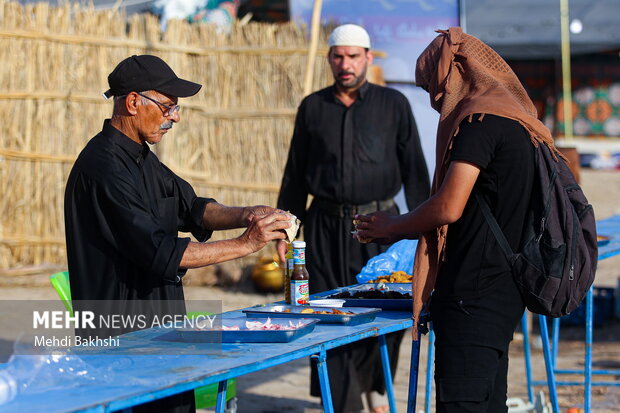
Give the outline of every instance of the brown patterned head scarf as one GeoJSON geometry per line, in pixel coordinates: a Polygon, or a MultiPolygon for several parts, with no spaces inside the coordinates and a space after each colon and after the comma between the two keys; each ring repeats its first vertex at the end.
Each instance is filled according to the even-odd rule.
{"type": "MultiPolygon", "coordinates": [[[[431,42],[418,58],[416,68],[416,84],[429,92],[431,106],[440,113],[436,145],[436,165],[431,194],[437,193],[449,166],[449,154],[454,136],[458,134],[460,123],[467,118],[471,123],[473,114],[482,113],[479,122],[483,120],[484,114],[491,114],[516,120],[528,131],[534,146],[542,143],[552,148],[552,153],[556,153],[550,131],[538,120],[535,107],[515,74],[505,61],[492,49],[475,37],[465,34],[460,27],[453,27],[448,30],[439,30],[440,35],[431,42]]],[[[436,276],[442,261],[447,230],[447,225],[425,234],[420,238],[415,258],[413,285],[413,315],[417,325],[422,307],[427,302],[434,287],[436,276]]],[[[413,338],[417,341],[417,330],[415,325],[413,338]]]]}

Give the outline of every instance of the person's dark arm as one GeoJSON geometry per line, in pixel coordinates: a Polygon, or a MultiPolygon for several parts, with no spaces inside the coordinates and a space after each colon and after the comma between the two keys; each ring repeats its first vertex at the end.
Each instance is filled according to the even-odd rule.
{"type": "Polygon", "coordinates": [[[450,156],[451,161],[445,177],[438,192],[412,212],[391,219],[379,214],[372,216],[359,217],[363,224],[358,225],[359,232],[358,237],[382,238],[391,237],[395,240],[406,238],[412,238],[416,232],[425,232],[454,222],[460,218],[480,172],[486,168],[494,158],[498,147],[503,142],[503,136],[487,124],[478,120],[474,121],[465,120],[459,125],[460,131],[453,141],[450,156]]]}
{"type": "Polygon", "coordinates": [[[398,216],[390,216],[381,212],[368,215],[355,216],[360,221],[356,226],[358,238],[369,238],[382,243],[391,243],[403,239],[415,238],[417,234],[429,231],[442,226],[450,224],[458,220],[461,216],[480,172],[480,168],[476,165],[460,161],[455,161],[450,164],[445,178],[438,192],[411,212],[398,216]]]}

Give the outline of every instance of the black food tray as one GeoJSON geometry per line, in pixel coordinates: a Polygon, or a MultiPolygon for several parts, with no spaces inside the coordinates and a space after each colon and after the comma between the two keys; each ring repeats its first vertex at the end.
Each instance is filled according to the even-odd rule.
{"type": "Polygon", "coordinates": [[[381,284],[367,283],[338,289],[337,291],[321,298],[338,299],[345,299],[344,307],[368,307],[379,308],[383,310],[402,311],[412,311],[412,293],[411,284],[407,283],[391,283],[383,284],[382,290],[377,287],[381,284]]]}

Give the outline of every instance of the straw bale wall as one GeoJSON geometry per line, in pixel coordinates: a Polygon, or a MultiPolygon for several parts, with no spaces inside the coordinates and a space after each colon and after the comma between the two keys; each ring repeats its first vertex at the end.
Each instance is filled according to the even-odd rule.
{"type": "MultiPolygon", "coordinates": [[[[73,161],[88,140],[100,130],[104,119],[111,115],[112,103],[103,99],[100,94],[107,89],[107,75],[119,61],[132,54],[155,54],[167,61],[178,75],[204,85],[198,95],[181,101],[183,118],[154,150],[170,168],[192,183],[199,195],[210,196],[227,205],[274,204],[290,141],[295,113],[302,96],[308,44],[304,30],[291,24],[278,25],[250,24],[233,26],[230,36],[218,34],[210,25],[190,25],[183,21],[170,21],[165,32],[161,32],[157,19],[150,15],[134,15],[127,20],[122,10],[98,11],[70,6],[52,7],[43,2],[23,7],[15,2],[0,0],[0,105],[4,112],[0,132],[0,272],[51,265],[61,267],[66,265],[63,213],[64,186],[73,161]]],[[[324,48],[319,50],[315,65],[314,90],[330,82],[324,48]]],[[[217,238],[235,236],[239,232],[225,232],[217,238]]],[[[325,44],[325,33],[321,33],[320,44],[325,44]]]]}

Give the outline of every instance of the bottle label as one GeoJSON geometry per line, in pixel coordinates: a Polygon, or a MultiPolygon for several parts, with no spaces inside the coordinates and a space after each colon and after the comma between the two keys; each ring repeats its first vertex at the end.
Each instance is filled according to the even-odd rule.
{"type": "Polygon", "coordinates": [[[307,305],[309,301],[309,284],[308,280],[291,280],[291,305],[307,305]]]}
{"type": "Polygon", "coordinates": [[[287,304],[291,304],[291,278],[293,271],[294,266],[293,259],[291,254],[287,254],[287,260],[285,270],[285,301],[287,304]]]}
{"type": "Polygon", "coordinates": [[[305,264],[305,249],[294,249],[293,252],[293,258],[294,264],[305,264]]]}

